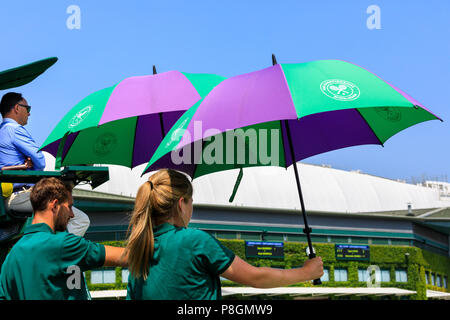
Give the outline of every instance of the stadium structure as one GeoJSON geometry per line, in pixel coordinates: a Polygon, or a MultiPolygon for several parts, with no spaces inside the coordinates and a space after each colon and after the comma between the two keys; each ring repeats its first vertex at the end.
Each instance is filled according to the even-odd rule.
{"type": "MultiPolygon", "coordinates": [[[[448,278],[450,274],[450,182],[426,181],[420,184],[413,184],[375,176],[357,171],[346,171],[324,166],[299,163],[298,168],[309,223],[312,230],[312,240],[318,255],[323,256],[325,273],[322,280],[323,285],[316,287],[309,285],[272,289],[243,288],[224,280],[222,293],[224,298],[277,297],[300,299],[378,298],[389,299],[449,299],[448,278]],[[366,259],[339,259],[336,253],[337,245],[344,246],[366,247],[370,257],[366,259]],[[374,281],[377,285],[369,285],[368,269],[372,265],[378,269],[374,281]]],[[[241,248],[240,255],[244,254],[248,242],[275,242],[284,244],[284,259],[246,259],[251,263],[283,268],[296,266],[295,256],[304,253],[306,240],[292,165],[289,169],[274,167],[257,167],[244,169],[244,175],[233,202],[229,202],[239,170],[223,171],[193,180],[194,194],[194,211],[189,227],[207,231],[232,248],[241,248]]],[[[140,177],[143,168],[130,169],[118,166],[110,166],[110,180],[94,190],[79,185],[74,192],[75,205],[89,214],[92,223],[85,237],[94,241],[123,241],[126,237],[129,219],[138,187],[145,182],[151,173],[140,177]]],[[[86,276],[94,298],[122,297],[125,293],[127,270],[106,269],[89,272],[86,276]]]]}

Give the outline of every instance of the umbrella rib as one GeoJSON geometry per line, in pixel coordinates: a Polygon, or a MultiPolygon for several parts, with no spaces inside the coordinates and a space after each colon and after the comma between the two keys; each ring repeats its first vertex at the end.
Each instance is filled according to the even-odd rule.
{"type": "Polygon", "coordinates": [[[78,132],[71,132],[73,133],[66,132],[67,136],[65,136],[62,138],[61,139],[58,148],[58,150],[59,152],[59,148],[61,148],[60,152],[60,159],[58,159],[58,153],[57,151],[57,156],[54,158],[56,158],[55,167],[59,165],[59,167],[61,167],[70,150],[70,149],[75,142],[75,141],[80,133],[80,131],[76,131],[78,132]],[[75,135],[75,137],[69,146],[66,145],[67,141],[67,139],[71,133],[75,135]],[[64,153],[64,149],[66,149],[67,150],[65,154],[64,153]],[[62,146],[61,144],[62,141],[62,146]],[[64,138],[64,142],[63,140],[64,138]]]}
{"type": "Polygon", "coordinates": [[[165,132],[163,120],[163,116],[162,112],[159,112],[160,125],[161,129],[162,138],[163,140],[165,136],[165,132]]]}
{"type": "MultiPolygon", "coordinates": [[[[292,101],[293,102],[292,95],[291,90],[287,81],[286,76],[283,69],[281,65],[279,65],[280,69],[281,69],[284,81],[284,83],[288,91],[292,101]]],[[[283,133],[282,136],[282,140],[284,151],[285,162],[285,166],[286,170],[288,168],[287,161],[286,148],[283,137],[283,133]]],[[[285,120],[280,120],[280,130],[283,131],[282,127],[283,129],[282,121],[284,121],[285,125],[287,125],[287,123],[288,119],[283,119],[285,120]]],[[[278,65],[276,58],[274,54],[272,54],[272,61],[273,65],[278,65]]],[[[299,120],[299,119],[296,108],[294,102],[293,104],[294,109],[296,113],[296,119],[299,120]]],[[[286,127],[286,135],[289,140],[289,138],[288,133],[286,127]]],[[[296,159],[292,159],[294,165],[296,159]]]]}
{"type": "MultiPolygon", "coordinates": [[[[195,158],[195,140],[193,144],[194,146],[194,156],[193,154],[194,169],[192,175],[192,181],[195,177],[195,173],[198,167],[198,163],[196,163],[195,158]]],[[[205,142],[204,138],[202,138],[202,144],[200,158],[203,162],[203,150],[205,142]]]]}
{"type": "Polygon", "coordinates": [[[133,146],[131,154],[131,159],[130,168],[133,168],[134,152],[134,148],[136,141],[136,137],[137,129],[140,117],[136,117],[136,123],[134,133],[133,146]]]}
{"type": "Polygon", "coordinates": [[[282,120],[279,120],[280,124],[281,138],[282,145],[283,149],[284,159],[285,157],[284,162],[285,160],[284,165],[287,171],[288,166],[287,165],[287,161],[286,148],[284,140],[283,131],[283,127],[282,120]]]}
{"type": "Polygon", "coordinates": [[[365,118],[361,113],[358,108],[355,108],[355,109],[363,120],[364,120],[367,125],[373,133],[380,143],[383,148],[384,146],[384,144],[377,135],[373,129],[365,118]]]}

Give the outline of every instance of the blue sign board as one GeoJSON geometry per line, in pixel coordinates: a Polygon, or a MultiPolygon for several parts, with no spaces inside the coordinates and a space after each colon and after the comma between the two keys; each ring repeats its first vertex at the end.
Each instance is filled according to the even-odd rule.
{"type": "Polygon", "coordinates": [[[252,241],[246,241],[246,258],[265,258],[280,259],[284,259],[284,242],[274,242],[252,241]]]}
{"type": "Polygon", "coordinates": [[[336,244],[335,247],[335,252],[336,260],[367,260],[367,262],[370,258],[370,249],[368,245],[361,245],[341,244],[336,244]]]}

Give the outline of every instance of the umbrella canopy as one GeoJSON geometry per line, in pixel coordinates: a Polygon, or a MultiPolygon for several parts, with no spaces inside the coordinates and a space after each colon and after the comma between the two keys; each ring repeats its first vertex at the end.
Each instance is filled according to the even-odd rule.
{"type": "MultiPolygon", "coordinates": [[[[382,144],[396,133],[417,123],[438,118],[410,96],[359,66],[339,60],[328,60],[297,64],[277,64],[273,56],[274,66],[225,80],[182,116],[167,135],[152,157],[143,173],[165,167],[181,170],[194,178],[211,172],[236,168],[241,168],[230,202],[242,177],[242,168],[251,165],[274,165],[286,167],[308,157],[336,149],[365,144],[382,144]],[[235,144],[237,130],[242,138],[240,146],[235,144]],[[276,138],[269,140],[267,134],[269,128],[276,138]],[[245,152],[241,159],[236,153],[245,152]],[[265,138],[260,134],[265,131],[265,138]]],[[[298,168],[293,165],[304,224],[303,230],[307,237],[310,259],[315,257],[310,235],[313,230],[309,227],[299,179],[298,168]]],[[[314,285],[322,284],[320,279],[314,279],[314,285]]]]}
{"type": "Polygon", "coordinates": [[[173,71],[162,73],[128,78],[113,86],[95,92],[85,98],[72,108],[57,125],[41,146],[41,150],[49,152],[57,158],[57,165],[94,164],[98,163],[123,165],[131,168],[143,163],[147,162],[169,129],[183,113],[187,109],[194,104],[225,78],[211,74],[192,74],[173,71]]]}
{"type": "Polygon", "coordinates": [[[6,90],[12,88],[18,87],[26,84],[32,81],[47,70],[50,67],[58,60],[55,56],[37,61],[21,66],[13,68],[0,72],[0,90],[6,90]]]}
{"type": "Polygon", "coordinates": [[[368,144],[376,144],[383,145],[390,137],[404,129],[421,122],[440,118],[428,111],[424,106],[402,91],[370,72],[354,64],[339,60],[323,60],[298,64],[280,64],[258,71],[230,78],[224,81],[210,92],[206,97],[191,108],[181,117],[163,141],[149,162],[144,172],[166,167],[173,168],[186,172],[193,178],[216,171],[255,165],[276,165],[287,167],[293,163],[288,146],[287,124],[293,139],[296,161],[329,151],[352,146],[368,144]],[[202,140],[203,151],[208,151],[207,145],[213,143],[218,134],[224,139],[225,133],[243,127],[244,133],[250,130],[278,130],[279,138],[270,143],[245,144],[248,152],[260,155],[260,146],[280,152],[277,161],[264,164],[258,156],[256,163],[245,162],[238,165],[224,161],[220,163],[173,163],[171,151],[189,147],[189,143],[202,140]],[[198,133],[200,125],[202,132],[198,133]]]}

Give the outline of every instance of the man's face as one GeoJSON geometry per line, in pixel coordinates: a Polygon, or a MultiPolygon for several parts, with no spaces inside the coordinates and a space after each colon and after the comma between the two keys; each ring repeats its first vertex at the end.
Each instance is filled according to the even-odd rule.
{"type": "Polygon", "coordinates": [[[28,112],[26,107],[23,106],[28,106],[28,103],[26,99],[23,99],[15,106],[17,111],[17,119],[19,124],[23,126],[27,124],[30,113],[28,112]]]}
{"type": "Polygon", "coordinates": [[[70,219],[74,217],[74,215],[72,209],[73,203],[73,199],[71,194],[69,194],[69,197],[67,201],[60,204],[56,216],[54,216],[54,221],[55,231],[64,231],[67,229],[67,225],[70,219]]]}

